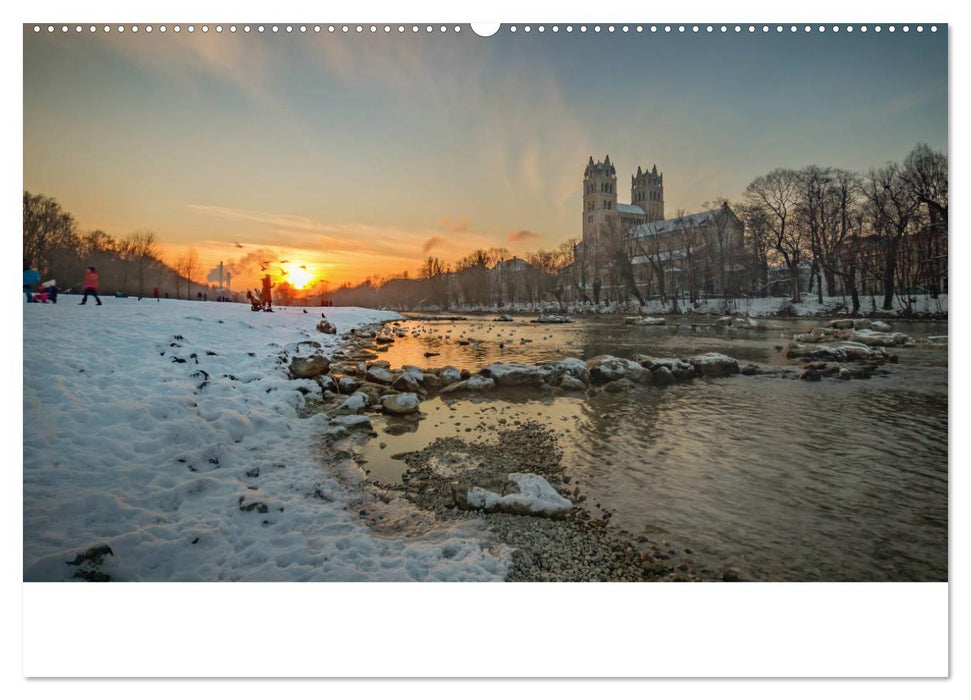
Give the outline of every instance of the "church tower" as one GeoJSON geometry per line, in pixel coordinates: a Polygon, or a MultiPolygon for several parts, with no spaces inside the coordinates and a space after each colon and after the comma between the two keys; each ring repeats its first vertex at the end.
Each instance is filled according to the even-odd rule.
{"type": "Polygon", "coordinates": [[[616,171],[607,154],[604,161],[595,163],[591,156],[584,172],[583,183],[583,205],[582,242],[593,245],[597,242],[598,233],[609,218],[616,216],[617,204],[617,180],[616,171]]]}
{"type": "Polygon", "coordinates": [[[636,175],[632,176],[631,187],[631,203],[642,208],[646,214],[647,222],[664,220],[663,174],[659,174],[655,164],[650,172],[644,172],[639,165],[636,175]]]}

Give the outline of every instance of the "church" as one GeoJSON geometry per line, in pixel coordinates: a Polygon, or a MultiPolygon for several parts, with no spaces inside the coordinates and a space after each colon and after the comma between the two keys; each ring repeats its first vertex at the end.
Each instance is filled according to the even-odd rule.
{"type": "Polygon", "coordinates": [[[604,160],[595,162],[591,155],[584,171],[583,188],[582,234],[577,257],[590,266],[593,278],[609,277],[603,269],[611,259],[616,260],[616,248],[622,245],[626,250],[626,257],[633,266],[638,288],[647,296],[658,294],[687,293],[693,298],[700,294],[738,294],[746,286],[743,224],[726,202],[716,209],[665,219],[664,178],[655,165],[648,171],[639,166],[631,178],[630,204],[618,202],[616,169],[608,154],[604,160]]]}

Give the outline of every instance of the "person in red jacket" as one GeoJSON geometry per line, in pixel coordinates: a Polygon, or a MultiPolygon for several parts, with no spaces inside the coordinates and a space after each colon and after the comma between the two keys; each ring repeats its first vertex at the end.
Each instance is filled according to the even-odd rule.
{"type": "Polygon", "coordinates": [[[158,303],[160,299],[159,294],[159,290],[157,286],[153,288],[153,296],[158,303]]]}
{"type": "Polygon", "coordinates": [[[98,305],[103,305],[98,295],[99,277],[95,267],[89,266],[85,275],[83,291],[83,298],[79,305],[84,305],[89,295],[93,295],[98,305]]]}

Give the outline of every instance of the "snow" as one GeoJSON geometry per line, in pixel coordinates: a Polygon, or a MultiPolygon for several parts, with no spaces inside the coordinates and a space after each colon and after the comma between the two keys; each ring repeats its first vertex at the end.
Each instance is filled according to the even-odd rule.
{"type": "MultiPolygon", "coordinates": [[[[804,292],[800,304],[791,304],[789,297],[757,297],[735,298],[712,297],[698,300],[694,305],[686,298],[678,299],[678,313],[682,315],[688,312],[719,315],[738,314],[754,318],[766,318],[780,315],[833,317],[846,314],[851,305],[848,297],[826,296],[821,304],[814,294],[804,292]]],[[[545,312],[582,316],[588,314],[625,314],[638,313],[643,315],[672,314],[672,299],[662,302],[655,297],[641,307],[633,300],[629,303],[606,302],[596,305],[588,303],[568,302],[507,303],[502,309],[503,313],[526,314],[545,312]]],[[[948,296],[942,293],[936,300],[929,295],[915,295],[912,310],[915,315],[948,314],[948,296]]],[[[892,311],[881,310],[883,295],[875,296],[860,296],[861,306],[860,313],[884,316],[905,316],[899,297],[894,297],[892,311]]],[[[451,310],[457,313],[497,313],[499,309],[490,305],[460,305],[452,305],[451,310]]]]}
{"type": "MultiPolygon", "coordinates": [[[[77,297],[66,295],[56,304],[23,306],[23,475],[24,581],[74,580],[78,567],[66,564],[79,554],[102,543],[112,549],[99,569],[114,581],[491,580],[503,579],[509,563],[483,548],[479,533],[464,532],[459,526],[419,539],[375,538],[357,517],[361,492],[331,476],[319,451],[320,437],[330,429],[359,427],[355,419],[336,419],[332,425],[322,413],[301,419],[298,410],[320,390],[314,381],[289,379],[287,349],[330,355],[340,339],[316,331],[320,309],[279,308],[273,313],[252,313],[246,304],[104,298],[104,306],[78,306],[77,297]],[[321,349],[293,344],[317,340],[321,349]]],[[[327,308],[327,317],[345,332],[360,324],[399,317],[396,313],[353,308],[327,308]]]]}
{"type": "Polygon", "coordinates": [[[542,476],[525,473],[513,473],[508,475],[509,480],[516,483],[520,492],[503,496],[479,487],[472,487],[467,494],[467,500],[470,506],[476,508],[515,511],[525,510],[531,513],[546,515],[558,514],[572,509],[572,502],[560,495],[542,476]]]}

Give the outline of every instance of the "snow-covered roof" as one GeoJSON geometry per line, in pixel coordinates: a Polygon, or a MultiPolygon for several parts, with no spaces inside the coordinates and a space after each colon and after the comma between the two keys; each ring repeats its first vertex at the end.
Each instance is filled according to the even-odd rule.
{"type": "Polygon", "coordinates": [[[701,212],[670,219],[641,224],[631,229],[630,235],[637,238],[657,235],[683,229],[698,227],[713,219],[720,209],[715,209],[701,212]]]}
{"type": "Polygon", "coordinates": [[[618,203],[615,210],[622,214],[646,215],[645,211],[641,207],[630,204],[618,203]]]}

